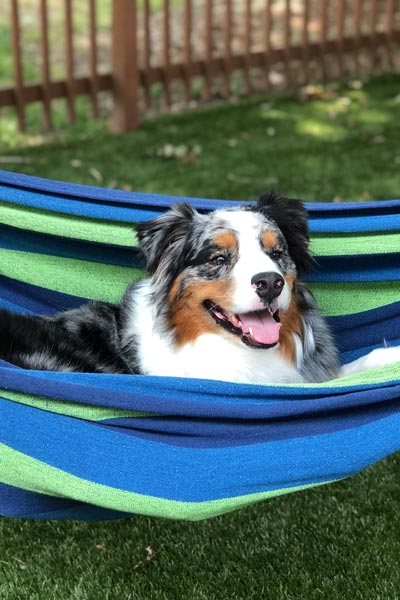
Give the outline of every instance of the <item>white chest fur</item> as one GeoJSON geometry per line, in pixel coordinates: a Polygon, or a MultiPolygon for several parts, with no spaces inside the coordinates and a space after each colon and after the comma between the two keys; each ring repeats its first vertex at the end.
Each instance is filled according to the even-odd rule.
{"type": "Polygon", "coordinates": [[[137,347],[137,359],[141,373],[149,375],[187,377],[246,383],[290,383],[301,382],[302,378],[296,368],[283,359],[277,347],[270,349],[254,349],[248,347],[230,334],[221,330],[221,335],[211,334],[200,335],[195,341],[178,348],[174,345],[172,336],[159,330],[155,317],[155,313],[149,297],[149,290],[144,285],[132,303],[127,332],[129,337],[133,333],[137,347]]]}

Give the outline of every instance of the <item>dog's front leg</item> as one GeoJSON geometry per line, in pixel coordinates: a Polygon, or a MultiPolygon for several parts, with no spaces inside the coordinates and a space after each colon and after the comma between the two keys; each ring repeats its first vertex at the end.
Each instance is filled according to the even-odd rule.
{"type": "Polygon", "coordinates": [[[368,354],[352,362],[342,366],[339,373],[339,377],[344,377],[373,368],[383,366],[397,362],[400,362],[400,346],[393,347],[388,347],[375,349],[368,354]]]}

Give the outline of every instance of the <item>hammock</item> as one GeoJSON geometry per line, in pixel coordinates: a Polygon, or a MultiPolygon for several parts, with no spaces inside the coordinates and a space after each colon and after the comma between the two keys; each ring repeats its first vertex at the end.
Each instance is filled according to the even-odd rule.
{"type": "MultiPolygon", "coordinates": [[[[259,386],[177,378],[28,371],[0,361],[0,515],[35,518],[108,519],[137,514],[195,520],[221,514],[260,500],[349,477],[400,448],[400,363],[324,384],[259,386]]],[[[215,200],[192,199],[116,191],[57,182],[0,171],[0,305],[17,311],[48,314],[78,306],[89,298],[117,302],[128,282],[143,276],[142,259],[136,247],[131,223],[155,217],[177,200],[188,200],[201,209],[213,209],[231,203],[215,200]]],[[[318,269],[309,276],[309,284],[334,330],[343,361],[348,362],[382,344],[400,345],[400,201],[349,204],[309,204],[312,250],[318,258],[318,269]]]]}

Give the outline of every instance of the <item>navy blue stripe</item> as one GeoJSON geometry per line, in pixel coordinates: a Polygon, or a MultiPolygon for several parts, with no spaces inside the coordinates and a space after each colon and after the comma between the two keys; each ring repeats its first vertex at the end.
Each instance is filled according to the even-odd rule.
{"type": "Polygon", "coordinates": [[[0,305],[2,298],[10,306],[21,311],[25,310],[38,314],[53,314],[59,311],[63,311],[78,307],[87,302],[86,298],[75,296],[53,291],[48,289],[18,281],[2,275],[0,275],[0,305]]]}
{"type": "Polygon", "coordinates": [[[354,327],[372,323],[379,323],[400,314],[400,301],[393,303],[384,306],[361,312],[342,316],[329,317],[330,325],[337,331],[348,329],[354,327]]]}
{"type": "Polygon", "coordinates": [[[328,257],[320,256],[316,257],[316,266],[314,270],[307,274],[306,280],[312,282],[321,282],[325,283],[338,282],[368,282],[373,281],[377,282],[394,281],[400,280],[400,253],[394,253],[392,254],[387,254],[352,256],[338,256],[328,257]]]}
{"type": "Polygon", "coordinates": [[[47,519],[72,519],[77,520],[81,519],[93,521],[102,520],[108,520],[126,517],[126,513],[115,511],[93,506],[83,503],[68,499],[58,498],[21,489],[0,482],[0,515],[5,517],[24,518],[47,519]]]}
{"type": "Polygon", "coordinates": [[[366,347],[359,347],[348,350],[341,353],[341,358],[342,364],[349,363],[367,354],[376,348],[381,348],[385,346],[390,347],[400,346],[400,337],[394,338],[384,343],[380,342],[374,345],[370,345],[366,347]]]}
{"type": "Polygon", "coordinates": [[[327,319],[335,336],[336,342],[340,352],[344,352],[358,348],[365,348],[400,338],[400,303],[396,303],[392,305],[371,311],[366,311],[363,320],[357,320],[358,314],[354,315],[354,320],[351,319],[352,315],[345,317],[331,317],[327,319]],[[397,306],[397,310],[393,310],[393,306],[397,306]],[[383,309],[388,308],[387,312],[383,309]]]}
{"type": "Polygon", "coordinates": [[[157,442],[193,448],[215,448],[239,446],[320,435],[360,427],[396,413],[400,411],[398,402],[400,390],[400,385],[396,388],[387,388],[379,396],[379,403],[375,402],[376,390],[372,389],[363,391],[363,401],[371,400],[370,404],[357,404],[359,392],[355,392],[346,399],[355,404],[351,406],[321,410],[315,407],[309,407],[309,411],[298,414],[294,412],[287,415],[249,421],[248,419],[193,419],[181,417],[119,418],[101,421],[101,425],[110,427],[121,433],[137,436],[157,442]]]}
{"type": "Polygon", "coordinates": [[[145,264],[143,256],[140,250],[134,247],[130,248],[108,245],[106,240],[101,244],[93,242],[69,239],[33,232],[18,229],[0,224],[0,248],[35,253],[52,256],[56,256],[100,263],[121,266],[144,268],[145,264]]]}

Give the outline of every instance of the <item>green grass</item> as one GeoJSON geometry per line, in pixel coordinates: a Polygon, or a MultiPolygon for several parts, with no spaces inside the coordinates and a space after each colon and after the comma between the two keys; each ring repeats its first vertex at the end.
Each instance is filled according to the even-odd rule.
{"type": "Polygon", "coordinates": [[[87,122],[86,101],[80,102],[78,124],[67,127],[59,111],[55,122],[60,129],[52,136],[36,135],[38,125],[37,112],[28,120],[32,134],[20,137],[11,118],[1,120],[0,128],[1,153],[19,160],[30,160],[30,164],[7,163],[0,166],[40,176],[106,186],[129,187],[136,190],[163,193],[253,200],[266,187],[277,187],[286,194],[292,194],[311,201],[356,200],[392,198],[400,193],[400,125],[399,78],[386,76],[375,79],[358,91],[345,86],[331,86],[326,100],[301,102],[290,95],[278,95],[267,101],[259,98],[218,105],[178,115],[157,117],[143,122],[139,131],[124,135],[112,135],[101,122],[87,122]],[[201,154],[168,159],[154,156],[158,150],[164,151],[165,145],[186,146],[187,151],[197,146],[201,154]]]}
{"type": "MultiPolygon", "coordinates": [[[[396,600],[400,598],[400,512],[399,457],[391,456],[347,481],[276,499],[201,523],[174,522],[140,517],[107,523],[45,522],[0,519],[0,600],[159,600],[269,599],[274,600],[396,600]]],[[[159,117],[144,122],[139,131],[121,136],[111,135],[101,123],[89,123],[85,118],[85,103],[81,103],[79,123],[48,136],[18,136],[10,120],[2,121],[2,156],[31,162],[0,164],[4,168],[35,175],[84,183],[117,186],[152,192],[212,197],[254,199],[265,187],[276,186],[284,193],[319,201],[398,197],[400,188],[400,128],[399,79],[382,76],[367,82],[360,91],[344,85],[333,86],[324,101],[302,102],[288,94],[220,105],[185,114],[159,117]]]]}

